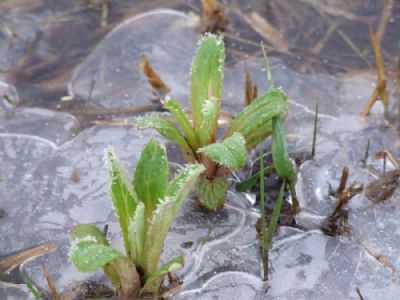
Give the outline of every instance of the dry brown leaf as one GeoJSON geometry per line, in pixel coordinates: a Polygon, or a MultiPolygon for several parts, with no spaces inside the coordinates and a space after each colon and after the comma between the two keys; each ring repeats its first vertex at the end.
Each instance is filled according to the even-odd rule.
{"type": "Polygon", "coordinates": [[[26,261],[43,255],[52,252],[58,248],[55,245],[51,244],[46,244],[48,245],[43,245],[28,249],[7,257],[0,261],[0,268],[5,271],[4,272],[8,273],[10,272],[26,261]]]}
{"type": "Polygon", "coordinates": [[[206,32],[216,33],[225,31],[226,27],[229,22],[225,15],[225,11],[223,7],[220,7],[217,0],[201,0],[202,8],[202,22],[204,25],[203,31],[206,32]]]}
{"type": "Polygon", "coordinates": [[[157,96],[163,96],[170,92],[170,88],[168,87],[157,73],[153,68],[148,60],[148,59],[143,53],[142,58],[142,62],[140,66],[147,78],[153,90],[157,96]]]}

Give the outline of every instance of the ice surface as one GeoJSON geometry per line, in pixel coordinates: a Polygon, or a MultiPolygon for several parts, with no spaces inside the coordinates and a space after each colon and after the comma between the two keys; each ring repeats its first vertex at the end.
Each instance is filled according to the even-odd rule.
{"type": "MultiPolygon", "coordinates": [[[[269,288],[261,279],[262,267],[254,225],[259,214],[249,206],[244,194],[229,192],[225,209],[219,212],[208,214],[201,210],[194,199],[188,199],[168,235],[162,260],[166,261],[180,253],[185,254],[185,266],[177,275],[184,280],[183,290],[176,299],[329,299],[359,299],[354,289],[359,288],[365,299],[398,299],[400,294],[399,282],[392,280],[400,266],[399,251],[399,191],[384,203],[374,204],[362,194],[353,198],[348,205],[350,237],[323,235],[318,229],[319,224],[332,210],[336,200],[328,195],[328,186],[337,187],[343,166],[350,167],[350,182],[357,181],[365,185],[376,178],[361,164],[368,138],[371,155],[387,147],[396,157],[400,151],[396,130],[381,119],[382,108],[377,105],[368,119],[362,120],[358,115],[373,89],[374,77],[367,73],[343,77],[323,75],[300,75],[278,60],[271,59],[273,74],[276,86],[282,86],[288,95],[290,106],[286,123],[290,153],[310,151],[315,103],[319,103],[320,112],[316,159],[301,164],[297,189],[303,212],[296,219],[302,229],[281,227],[274,241],[270,256],[270,275],[269,288]]],[[[109,237],[114,247],[123,248],[118,226],[112,209],[107,186],[108,173],[103,161],[104,149],[111,144],[131,173],[143,145],[152,137],[161,138],[152,131],[141,132],[129,127],[98,126],[85,130],[70,140],[70,135],[78,125],[73,117],[36,109],[19,109],[12,118],[1,120],[1,161],[0,206],[7,214],[0,220],[2,231],[1,256],[42,243],[53,242],[59,246],[58,250],[27,265],[25,270],[40,286],[46,286],[38,261],[44,261],[62,291],[82,279],[102,274],[89,275],[78,273],[69,260],[69,242],[67,233],[76,223],[93,222],[99,225],[109,224],[109,237]]],[[[188,106],[188,72],[198,38],[193,20],[183,14],[172,11],[159,11],[140,15],[126,21],[110,33],[75,71],[70,83],[70,91],[76,98],[87,99],[91,82],[95,80],[92,102],[107,107],[142,106],[149,104],[152,98],[150,87],[138,66],[140,55],[145,52],[154,67],[172,89],[171,95],[188,106]]],[[[240,63],[225,68],[223,110],[233,113],[242,109],[244,90],[244,65],[240,63]]],[[[250,58],[246,64],[261,92],[266,90],[266,79],[262,58],[250,58]]],[[[169,147],[173,162],[180,162],[176,148],[169,147]]],[[[11,291],[0,288],[0,299],[11,295],[11,291]]],[[[370,158],[368,162],[382,172],[380,164],[370,158]]]]}
{"type": "Polygon", "coordinates": [[[170,10],[160,10],[138,15],[127,20],[110,32],[82,64],[75,69],[73,77],[69,85],[70,94],[79,99],[87,99],[93,80],[95,81],[92,97],[92,102],[107,107],[120,107],[143,106],[150,104],[153,97],[150,86],[140,66],[142,53],[146,55],[155,70],[172,90],[171,95],[182,103],[188,104],[189,80],[189,68],[197,43],[200,36],[195,32],[197,23],[182,13],[170,10]]]}
{"type": "MultiPolygon", "coordinates": [[[[155,134],[144,133],[131,128],[115,127],[108,128],[94,127],[81,132],[77,137],[58,148],[49,141],[39,138],[13,134],[1,134],[1,176],[3,180],[0,185],[1,198],[0,207],[5,210],[6,216],[0,220],[2,231],[2,240],[0,252],[1,256],[41,244],[54,243],[59,247],[58,251],[45,256],[44,261],[56,281],[57,286],[63,288],[81,279],[87,278],[88,274],[81,274],[72,266],[68,256],[69,250],[68,232],[76,223],[98,223],[101,227],[106,223],[111,223],[110,230],[114,235],[118,232],[108,192],[108,171],[103,161],[104,149],[111,144],[131,171],[137,159],[142,147],[155,134]]],[[[40,286],[45,286],[43,275],[38,264],[39,260],[27,265],[26,271],[40,286]]]]}
{"type": "Polygon", "coordinates": [[[78,130],[79,126],[78,120],[73,116],[67,113],[57,112],[52,112],[54,111],[38,108],[13,108],[15,109],[1,110],[0,108],[0,132],[7,133],[15,133],[40,137],[48,140],[58,145],[62,144],[73,137],[78,130]]]}
{"type": "Polygon", "coordinates": [[[0,77],[0,108],[11,108],[15,106],[19,101],[19,96],[15,87],[11,84],[5,81],[0,77]],[[5,98],[8,97],[9,101],[5,98]]]}

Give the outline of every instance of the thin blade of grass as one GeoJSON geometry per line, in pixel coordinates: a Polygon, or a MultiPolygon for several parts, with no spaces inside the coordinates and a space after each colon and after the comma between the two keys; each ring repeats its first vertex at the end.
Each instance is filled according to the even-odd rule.
{"type": "Polygon", "coordinates": [[[311,153],[313,159],[315,157],[316,149],[316,141],[318,125],[318,103],[316,103],[315,113],[314,122],[313,137],[312,148],[312,152],[311,153]]]}
{"type": "Polygon", "coordinates": [[[364,158],[362,161],[362,167],[365,168],[367,167],[367,163],[369,154],[370,142],[370,140],[368,139],[366,148],[364,158]]]}
{"type": "Polygon", "coordinates": [[[270,89],[274,87],[274,82],[273,80],[269,62],[264,45],[262,41],[261,42],[261,47],[264,59],[265,68],[266,68],[268,84],[268,88],[270,89]]]}
{"type": "MultiPolygon", "coordinates": [[[[235,186],[235,190],[238,192],[244,192],[248,191],[256,184],[258,179],[259,179],[260,173],[260,171],[258,171],[244,180],[240,182],[238,182],[235,186]]],[[[263,169],[264,175],[270,173],[274,170],[273,166],[268,166],[263,169]]]]}
{"type": "Polygon", "coordinates": [[[268,250],[270,247],[272,243],[272,239],[275,232],[276,228],[279,218],[283,201],[284,189],[286,182],[286,180],[284,180],[281,185],[280,191],[272,213],[267,234],[266,239],[264,239],[264,248],[268,250]]]}
{"type": "Polygon", "coordinates": [[[260,184],[260,202],[261,222],[261,229],[263,241],[262,242],[262,251],[263,261],[264,259],[268,248],[266,248],[266,224],[265,203],[265,197],[264,192],[265,194],[264,185],[264,165],[263,156],[263,152],[260,148],[260,170],[259,174],[260,184]]]}
{"type": "Polygon", "coordinates": [[[30,279],[24,274],[22,272],[22,278],[24,282],[27,286],[30,292],[32,293],[36,300],[42,300],[42,299],[39,292],[34,286],[34,285],[30,279]]]}

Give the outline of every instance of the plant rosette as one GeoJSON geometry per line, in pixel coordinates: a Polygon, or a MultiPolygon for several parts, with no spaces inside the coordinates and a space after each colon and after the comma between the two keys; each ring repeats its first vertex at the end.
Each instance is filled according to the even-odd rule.
{"type": "Polygon", "coordinates": [[[116,156],[112,149],[107,149],[105,157],[110,169],[110,191],[113,205],[121,230],[125,248],[125,255],[111,246],[101,230],[93,224],[81,224],[76,226],[70,234],[73,241],[71,249],[71,258],[76,267],[82,272],[92,272],[101,267],[110,280],[118,297],[126,299],[135,299],[149,293],[153,298],[157,298],[165,276],[178,270],[184,265],[184,259],[181,254],[159,267],[160,259],[166,237],[170,227],[180,209],[182,204],[200,175],[205,170],[201,164],[191,164],[182,169],[178,175],[170,182],[168,181],[169,175],[168,161],[164,147],[152,139],[144,148],[136,166],[133,180],[116,156]]]}
{"type": "Polygon", "coordinates": [[[246,164],[248,152],[253,149],[261,142],[272,134],[273,125],[273,118],[279,116],[284,117],[287,107],[286,94],[280,89],[271,87],[268,92],[260,95],[233,118],[222,140],[217,142],[218,124],[221,106],[221,98],[223,82],[223,69],[225,57],[225,49],[222,39],[212,34],[206,34],[199,43],[190,71],[190,91],[191,113],[187,115],[180,103],[172,99],[165,99],[164,108],[170,112],[174,120],[173,122],[169,116],[154,114],[142,117],[137,120],[137,126],[142,129],[149,128],[154,128],[163,136],[179,145],[186,160],[191,163],[196,162],[202,164],[205,169],[201,176],[196,190],[201,204],[210,210],[214,211],[223,207],[228,186],[227,178],[231,172],[240,170],[246,164]]]}

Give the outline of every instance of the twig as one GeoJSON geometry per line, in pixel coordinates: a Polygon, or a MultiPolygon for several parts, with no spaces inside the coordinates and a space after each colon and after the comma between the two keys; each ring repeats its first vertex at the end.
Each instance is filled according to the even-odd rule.
{"type": "Polygon", "coordinates": [[[336,21],[331,23],[328,29],[322,37],[314,46],[311,50],[310,50],[312,54],[318,55],[324,47],[334,32],[336,31],[340,24],[338,21],[336,21]]]}
{"type": "Polygon", "coordinates": [[[47,269],[43,263],[41,263],[41,267],[44,274],[53,299],[56,300],[61,300],[61,298],[58,293],[54,282],[52,278],[47,269]]]}
{"type": "Polygon", "coordinates": [[[386,27],[391,16],[392,12],[393,4],[393,0],[385,0],[387,1],[383,1],[383,9],[380,18],[377,30],[376,31],[376,35],[378,43],[380,44],[386,30],[386,27]]]}
{"type": "Polygon", "coordinates": [[[371,28],[369,28],[369,32],[371,41],[374,51],[376,60],[377,78],[376,86],[372,95],[370,99],[367,104],[367,105],[361,113],[361,117],[366,117],[369,113],[374,104],[379,96],[384,106],[384,115],[385,119],[389,119],[388,111],[389,103],[389,94],[386,88],[386,82],[383,61],[380,47],[377,38],[371,28]]]}
{"type": "Polygon", "coordinates": [[[357,286],[356,291],[357,293],[360,299],[360,300],[364,300],[364,299],[361,293],[359,288],[357,286]]]}
{"type": "Polygon", "coordinates": [[[313,138],[312,145],[312,150],[311,155],[313,159],[315,157],[316,149],[316,142],[318,122],[318,103],[316,103],[315,113],[314,120],[313,138]]]}
{"type": "Polygon", "coordinates": [[[107,27],[108,23],[109,7],[109,0],[103,0],[101,6],[101,26],[102,28],[107,27]]]}
{"type": "Polygon", "coordinates": [[[343,192],[346,187],[348,179],[349,173],[349,168],[346,166],[345,166],[342,171],[341,180],[340,178],[340,183],[335,194],[338,196],[343,192]]]}

